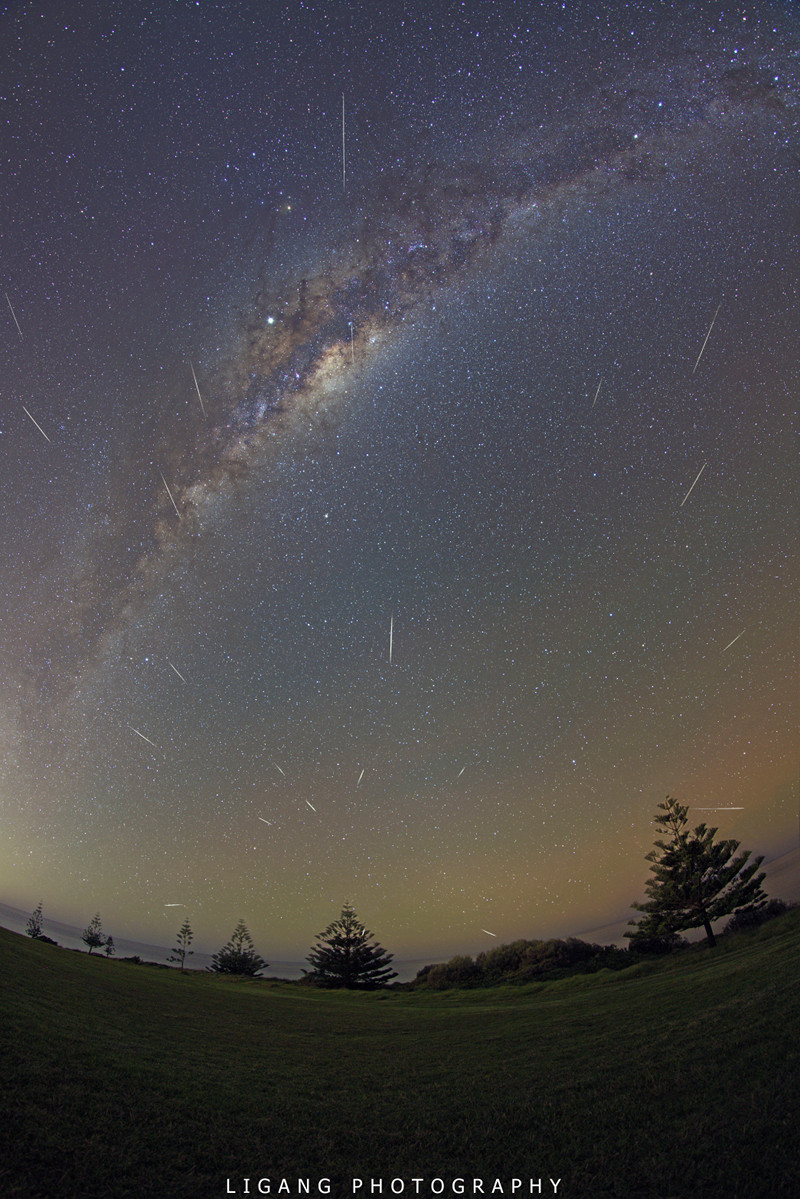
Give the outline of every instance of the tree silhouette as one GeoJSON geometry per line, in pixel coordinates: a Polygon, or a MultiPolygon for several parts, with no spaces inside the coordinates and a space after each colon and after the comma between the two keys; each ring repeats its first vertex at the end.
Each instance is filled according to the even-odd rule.
{"type": "Polygon", "coordinates": [[[105,953],[107,957],[113,956],[115,953],[115,948],[113,938],[110,934],[106,939],[104,945],[105,953]]]}
{"type": "Polygon", "coordinates": [[[681,930],[703,926],[710,946],[716,945],[712,923],[744,906],[760,907],[768,899],[760,886],[766,874],[755,875],[763,860],[763,855],[747,865],[751,850],[736,854],[740,843],[734,840],[714,841],[717,830],[702,823],[688,832],[688,807],[667,796],[666,802],[657,805],[661,812],[654,821],[670,839],[655,841],[655,848],[645,857],[651,864],[652,875],[645,888],[650,898],[646,903],[632,905],[646,915],[639,921],[630,921],[637,931],[625,935],[631,939],[632,947],[642,938],[665,938],[681,930]]]}
{"type": "Polygon", "coordinates": [[[259,976],[259,971],[269,965],[254,950],[252,939],[243,921],[240,919],[228,944],[212,956],[212,964],[206,969],[212,972],[251,976],[259,976]]]}
{"type": "Polygon", "coordinates": [[[27,923],[26,930],[27,935],[36,939],[41,938],[43,934],[42,925],[42,902],[40,901],[38,905],[30,917],[27,923]]]}
{"type": "Polygon", "coordinates": [[[90,955],[94,949],[100,948],[107,943],[102,933],[100,916],[98,912],[93,918],[89,925],[84,931],[81,939],[88,945],[90,955]]]}
{"type": "Polygon", "coordinates": [[[193,933],[187,918],[184,922],[177,935],[177,944],[167,959],[169,961],[179,962],[181,972],[184,972],[185,966],[185,958],[192,955],[193,951],[188,948],[193,939],[193,933]]]}
{"type": "Polygon", "coordinates": [[[361,988],[376,988],[386,985],[390,978],[397,977],[390,967],[393,954],[388,954],[378,943],[370,944],[370,939],[373,935],[358,919],[352,905],[345,903],[339,919],[331,923],[317,938],[317,943],[307,958],[313,969],[312,973],[305,972],[311,979],[323,985],[332,987],[361,988]]]}

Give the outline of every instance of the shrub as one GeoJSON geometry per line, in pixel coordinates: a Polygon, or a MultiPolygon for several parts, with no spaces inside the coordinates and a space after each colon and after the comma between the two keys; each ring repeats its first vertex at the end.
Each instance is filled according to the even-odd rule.
{"type": "Polygon", "coordinates": [[[788,910],[788,906],[783,900],[773,899],[762,905],[750,905],[735,912],[725,927],[725,933],[740,931],[744,929],[757,927],[771,919],[781,915],[788,910]]]}
{"type": "Polygon", "coordinates": [[[479,984],[481,980],[481,970],[469,955],[456,955],[447,962],[434,965],[428,969],[423,981],[425,985],[433,989],[445,989],[455,986],[469,987],[479,984]]]}
{"type": "Polygon", "coordinates": [[[560,978],[570,974],[595,972],[601,969],[622,969],[631,964],[629,951],[613,946],[602,946],[571,937],[566,940],[532,941],[520,940],[484,951],[474,961],[468,956],[456,956],[447,962],[423,967],[409,986],[442,989],[457,987],[495,986],[504,983],[520,983],[560,978]]]}
{"type": "Polygon", "coordinates": [[[625,934],[630,937],[629,951],[636,956],[656,956],[670,954],[688,946],[689,942],[676,932],[660,934],[647,934],[643,933],[625,934]]]}

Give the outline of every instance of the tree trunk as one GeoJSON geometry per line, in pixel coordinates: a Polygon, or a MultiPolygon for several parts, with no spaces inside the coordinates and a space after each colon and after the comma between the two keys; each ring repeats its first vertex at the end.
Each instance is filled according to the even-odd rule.
{"type": "Polygon", "coordinates": [[[709,946],[713,948],[716,944],[716,940],[708,918],[704,914],[703,921],[703,925],[706,933],[709,946]]]}

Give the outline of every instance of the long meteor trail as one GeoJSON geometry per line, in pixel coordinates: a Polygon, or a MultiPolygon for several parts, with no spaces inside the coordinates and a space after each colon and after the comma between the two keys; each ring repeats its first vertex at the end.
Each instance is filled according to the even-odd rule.
{"type": "Polygon", "coordinates": [[[345,134],[345,97],[343,92],[342,97],[342,180],[343,192],[346,191],[346,157],[345,134]]]}
{"type": "Polygon", "coordinates": [[[155,748],[160,748],[154,743],[146,736],[133,726],[127,726],[142,739],[155,748]]]}
{"type": "Polygon", "coordinates": [[[202,412],[204,417],[206,416],[206,412],[195,371],[192,362],[190,366],[199,400],[202,412]]]}
{"type": "Polygon", "coordinates": [[[692,372],[694,374],[704,351],[712,330],[722,304],[719,304],[715,312],[699,353],[692,372]]]}
{"type": "Polygon", "coordinates": [[[177,506],[171,491],[162,472],[159,472],[170,499],[174,508],[179,519],[181,519],[181,514],[177,506]]]}
{"type": "Polygon", "coordinates": [[[10,300],[7,293],[5,293],[5,297],[7,301],[10,310],[19,334],[21,339],[23,335],[10,300]]]}
{"type": "Polygon", "coordinates": [[[23,410],[29,417],[45,439],[52,444],[50,439],[35,419],[23,404],[23,410]]]}
{"type": "Polygon", "coordinates": [[[707,463],[704,463],[681,503],[680,508],[684,505],[706,467],[707,463]]]}

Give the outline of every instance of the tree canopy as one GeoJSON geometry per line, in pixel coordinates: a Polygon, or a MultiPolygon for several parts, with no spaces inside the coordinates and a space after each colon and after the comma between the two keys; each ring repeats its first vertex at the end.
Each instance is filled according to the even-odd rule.
{"type": "Polygon", "coordinates": [[[313,968],[313,972],[305,972],[312,980],[324,986],[371,989],[386,985],[396,974],[390,966],[393,955],[386,952],[378,943],[369,943],[373,935],[359,920],[351,904],[345,903],[339,918],[331,923],[317,938],[317,942],[306,959],[313,968]]]}
{"type": "Polygon", "coordinates": [[[604,969],[621,969],[630,964],[630,957],[626,951],[613,945],[602,946],[571,937],[567,939],[533,940],[519,940],[493,947],[479,954],[475,959],[466,955],[457,955],[446,962],[427,965],[419,971],[408,987],[441,990],[449,988],[488,987],[512,983],[516,984],[592,972],[604,969]]]}
{"type": "Polygon", "coordinates": [[[26,931],[27,935],[35,939],[41,939],[43,935],[42,920],[43,922],[42,905],[41,900],[29,918],[26,927],[26,931]]]}
{"type": "Polygon", "coordinates": [[[268,965],[254,950],[252,938],[243,921],[240,919],[229,942],[219,951],[212,955],[212,963],[207,969],[212,972],[258,977],[260,971],[268,965]]]}
{"type": "Polygon", "coordinates": [[[106,939],[102,932],[100,913],[97,913],[82,934],[81,939],[88,945],[90,955],[94,949],[103,947],[106,943],[106,939]]]}
{"type": "Polygon", "coordinates": [[[647,855],[652,875],[645,887],[649,897],[647,902],[632,906],[645,914],[642,920],[629,922],[635,927],[635,932],[626,934],[634,949],[639,939],[668,938],[679,931],[703,926],[710,946],[716,943],[711,923],[745,906],[760,907],[768,898],[761,888],[765,873],[756,874],[763,860],[762,855],[747,865],[752,851],[737,853],[740,843],[733,839],[716,841],[717,828],[709,828],[702,822],[693,831],[688,829],[688,807],[668,795],[654,821],[667,838],[655,841],[655,848],[647,855]]]}
{"type": "Polygon", "coordinates": [[[184,973],[186,957],[193,955],[193,951],[188,948],[193,939],[193,932],[187,917],[177,935],[177,944],[173,949],[171,954],[167,957],[167,961],[172,961],[180,963],[180,971],[184,973]]]}

